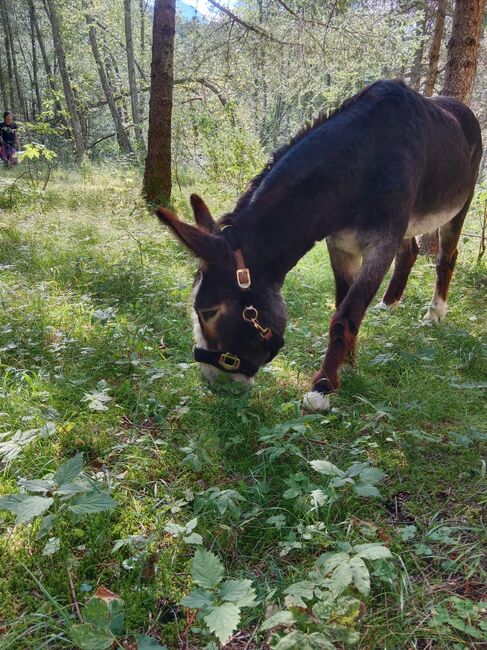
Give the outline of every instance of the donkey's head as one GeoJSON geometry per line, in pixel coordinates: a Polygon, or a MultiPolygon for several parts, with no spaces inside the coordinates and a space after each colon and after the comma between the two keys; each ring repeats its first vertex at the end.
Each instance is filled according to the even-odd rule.
{"type": "Polygon", "coordinates": [[[194,283],[194,330],[196,342],[195,359],[200,362],[203,376],[213,382],[221,373],[227,373],[236,381],[249,382],[258,369],[273,358],[283,344],[283,334],[286,320],[284,304],[278,286],[259,276],[258,269],[247,267],[240,245],[235,245],[236,230],[233,226],[221,227],[214,221],[207,206],[199,196],[192,194],[191,200],[196,226],[183,222],[172,212],[163,208],[158,208],[157,215],[201,261],[194,283]],[[228,233],[233,230],[233,237],[228,233]]]}

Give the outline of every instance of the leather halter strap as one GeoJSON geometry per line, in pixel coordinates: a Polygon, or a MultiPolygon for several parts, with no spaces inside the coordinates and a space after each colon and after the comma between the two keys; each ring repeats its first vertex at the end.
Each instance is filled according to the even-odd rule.
{"type": "MultiPolygon", "coordinates": [[[[242,295],[242,318],[256,329],[261,337],[266,343],[271,355],[267,362],[271,361],[285,342],[281,336],[273,333],[271,329],[262,325],[259,321],[259,314],[257,309],[245,299],[245,294],[250,288],[252,283],[250,270],[246,265],[240,246],[240,240],[237,229],[228,224],[222,227],[222,232],[233,250],[236,264],[236,279],[242,295]]],[[[196,361],[209,364],[221,370],[231,373],[241,373],[251,377],[257,373],[259,366],[230,352],[212,351],[202,348],[194,347],[194,357],[196,361]]]]}

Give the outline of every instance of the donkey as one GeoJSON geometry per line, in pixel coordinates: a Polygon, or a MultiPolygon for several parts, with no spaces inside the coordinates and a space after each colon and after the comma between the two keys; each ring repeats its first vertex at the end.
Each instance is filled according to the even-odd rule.
{"type": "Polygon", "coordinates": [[[276,153],[238,201],[234,210],[215,222],[202,198],[193,194],[191,200],[196,226],[183,222],[173,212],[159,207],[157,215],[201,261],[194,286],[195,359],[200,362],[203,376],[213,381],[220,372],[230,373],[235,380],[250,382],[259,368],[273,359],[282,345],[287,316],[281,290],[286,275],[317,241],[326,239],[336,286],[336,311],[330,322],[328,350],[303,402],[306,410],[326,410],[330,405],[329,395],[339,388],[339,368],[347,358],[352,358],[361,320],[395,257],[395,267],[381,304],[390,307],[400,300],[419,250],[414,236],[440,231],[440,250],[436,267],[436,287],[425,320],[437,322],[446,316],[447,294],[457,255],[457,244],[474,190],[482,152],[480,127],[473,113],[462,103],[450,97],[425,98],[399,81],[379,81],[366,87],[329,116],[321,116],[276,153]]]}

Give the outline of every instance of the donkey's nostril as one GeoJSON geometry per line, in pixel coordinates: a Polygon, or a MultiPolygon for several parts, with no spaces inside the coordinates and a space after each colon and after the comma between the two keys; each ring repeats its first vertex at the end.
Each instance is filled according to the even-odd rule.
{"type": "Polygon", "coordinates": [[[205,322],[212,319],[217,313],[219,309],[213,308],[215,309],[208,309],[202,310],[201,309],[200,314],[202,318],[205,322]]]}

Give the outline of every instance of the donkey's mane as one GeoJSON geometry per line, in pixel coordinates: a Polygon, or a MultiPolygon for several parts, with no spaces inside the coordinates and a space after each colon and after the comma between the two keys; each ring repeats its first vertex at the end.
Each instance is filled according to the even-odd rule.
{"type": "Polygon", "coordinates": [[[289,141],[273,152],[269,160],[261,172],[250,181],[245,191],[239,199],[236,205],[234,212],[239,212],[249,204],[255,192],[273,168],[284,156],[289,151],[298,143],[320,126],[336,117],[364,96],[374,84],[371,84],[353,96],[344,101],[339,107],[329,112],[321,111],[316,118],[303,126],[289,141]]]}

